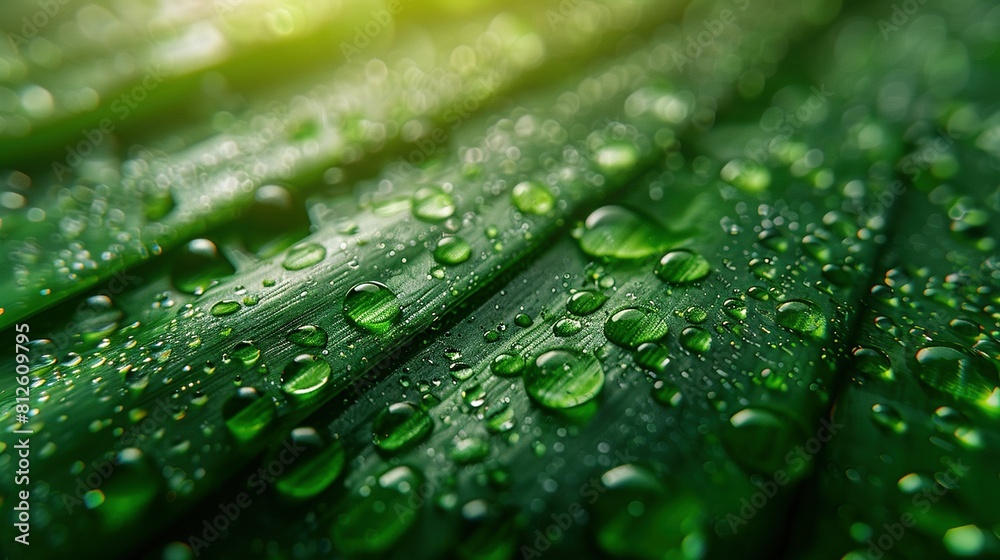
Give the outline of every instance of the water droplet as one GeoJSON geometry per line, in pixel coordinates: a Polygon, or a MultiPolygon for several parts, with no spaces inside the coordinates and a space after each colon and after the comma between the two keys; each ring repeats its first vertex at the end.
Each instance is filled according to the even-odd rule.
{"type": "Polygon", "coordinates": [[[566,337],[571,336],[579,332],[583,329],[583,325],[579,320],[572,318],[560,318],[555,324],[553,328],[553,332],[556,337],[566,337]]]}
{"type": "Polygon", "coordinates": [[[270,464],[275,460],[281,460],[281,454],[289,449],[293,450],[293,462],[285,468],[275,481],[275,488],[284,496],[295,499],[306,499],[317,495],[330,486],[342,472],[345,462],[344,446],[338,440],[328,443],[311,427],[299,427],[291,431],[289,444],[281,446],[274,451],[270,464]]]}
{"type": "Polygon", "coordinates": [[[179,291],[191,294],[199,295],[217,283],[219,279],[235,273],[235,268],[218,250],[215,244],[207,239],[196,239],[189,242],[179,253],[173,265],[172,280],[174,285],[179,291]]]}
{"type": "Polygon", "coordinates": [[[231,300],[224,300],[216,303],[211,307],[210,312],[212,315],[218,317],[232,314],[238,311],[241,307],[238,302],[231,300]]]}
{"type": "Polygon", "coordinates": [[[355,286],[349,290],[344,300],[344,312],[349,322],[377,334],[381,334],[387,331],[399,318],[401,311],[395,294],[386,286],[378,282],[365,282],[355,286]]]}
{"type": "Polygon", "coordinates": [[[160,491],[161,480],[155,464],[137,448],[126,448],[117,454],[111,474],[101,484],[99,491],[104,496],[97,496],[97,512],[105,527],[111,530],[119,530],[135,522],[155,500],[160,491]]]}
{"type": "Polygon", "coordinates": [[[297,397],[308,397],[324,386],[329,379],[332,369],[329,363],[321,357],[303,353],[287,364],[283,370],[281,376],[282,389],[285,393],[297,397]]]}
{"type": "Polygon", "coordinates": [[[528,315],[524,313],[520,313],[515,316],[514,321],[516,325],[520,327],[525,328],[532,326],[533,322],[532,318],[528,315]]]}
{"type": "Polygon", "coordinates": [[[115,331],[124,315],[122,311],[116,307],[110,297],[103,295],[96,295],[88,298],[79,306],[73,321],[79,331],[82,340],[87,344],[96,342],[106,337],[115,331]]]}
{"type": "Polygon", "coordinates": [[[585,316],[593,313],[600,309],[608,299],[604,294],[595,290],[582,290],[573,294],[569,299],[567,303],[567,311],[578,316],[585,316]]]}
{"type": "Polygon", "coordinates": [[[322,348],[326,346],[328,342],[328,336],[326,332],[317,326],[311,325],[304,325],[290,332],[286,335],[286,339],[294,344],[304,347],[311,348],[322,348]]]}
{"type": "Polygon", "coordinates": [[[484,404],[487,394],[485,389],[479,384],[474,384],[462,390],[461,394],[465,404],[473,408],[478,408],[484,404]]]}
{"type": "Polygon", "coordinates": [[[825,333],[826,319],[821,309],[815,304],[806,300],[791,300],[778,305],[776,319],[777,324],[791,331],[801,334],[807,334],[822,337],[825,333]]]}
{"type": "Polygon", "coordinates": [[[421,504],[423,499],[417,492],[421,487],[421,475],[407,466],[397,466],[384,473],[372,484],[365,484],[343,502],[332,524],[331,533],[336,550],[349,555],[382,553],[396,543],[418,518],[416,504],[421,504]]]}
{"type": "Polygon", "coordinates": [[[943,535],[943,543],[945,547],[951,555],[965,557],[971,557],[980,555],[987,543],[986,534],[976,525],[970,524],[949,529],[943,535]]]}
{"type": "Polygon", "coordinates": [[[449,457],[458,464],[470,464],[480,462],[489,455],[491,449],[489,443],[481,439],[472,437],[460,439],[454,443],[449,453],[449,457]]]}
{"type": "Polygon", "coordinates": [[[297,245],[289,249],[285,259],[282,264],[285,269],[291,271],[301,270],[312,266],[323,260],[326,256],[326,248],[319,244],[310,242],[297,245]]]}
{"type": "Polygon", "coordinates": [[[684,284],[696,282],[708,276],[711,272],[711,266],[705,258],[698,254],[688,250],[681,249],[669,252],[661,258],[655,273],[663,282],[674,284],[684,284]]]}
{"type": "Polygon", "coordinates": [[[750,261],[748,266],[753,273],[760,278],[768,280],[774,280],[778,274],[777,267],[774,265],[772,260],[767,258],[755,258],[750,261]]]}
{"type": "Polygon", "coordinates": [[[514,409],[507,405],[503,405],[492,410],[487,416],[485,422],[487,431],[494,433],[503,433],[509,431],[514,427],[515,422],[514,409]]]}
{"type": "Polygon", "coordinates": [[[554,206],[555,199],[548,187],[540,182],[534,181],[524,181],[515,186],[512,192],[512,200],[515,207],[522,213],[536,215],[544,215],[550,212],[554,206]]]}
{"type": "Polygon", "coordinates": [[[549,408],[561,409],[573,407],[590,401],[600,393],[604,383],[604,372],[599,362],[591,355],[563,349],[556,349],[545,352],[538,357],[533,365],[524,373],[524,383],[526,391],[535,401],[549,408]]]}
{"type": "Polygon", "coordinates": [[[261,354],[260,349],[253,345],[252,341],[242,341],[233,348],[233,357],[241,361],[245,367],[251,367],[257,362],[261,354]]]}
{"type": "Polygon", "coordinates": [[[654,310],[646,308],[626,308],[616,312],[605,322],[604,333],[608,340],[617,345],[630,349],[635,349],[644,343],[657,341],[665,336],[668,331],[668,325],[654,310]]]}
{"type": "Polygon", "coordinates": [[[429,415],[422,409],[413,404],[407,402],[393,403],[381,411],[374,420],[373,427],[374,434],[373,443],[382,450],[389,452],[395,452],[411,448],[428,436],[433,429],[433,422],[429,415]]]}
{"type": "Polygon", "coordinates": [[[456,210],[456,206],[451,195],[447,193],[439,187],[425,187],[418,190],[414,195],[412,201],[413,215],[419,219],[431,222],[438,222],[446,219],[453,215],[456,210]]]}
{"type": "Polygon", "coordinates": [[[683,347],[695,353],[704,353],[710,351],[712,340],[712,336],[707,330],[699,327],[688,327],[683,330],[680,337],[680,341],[683,347]]]}
{"type": "Polygon", "coordinates": [[[628,260],[644,258],[660,252],[675,241],[666,231],[652,220],[624,207],[611,205],[597,209],[588,216],[582,231],[577,233],[579,246],[587,255],[598,258],[628,260]]]}
{"type": "Polygon", "coordinates": [[[876,404],[872,406],[872,416],[876,423],[884,427],[897,434],[903,434],[907,429],[907,425],[899,412],[895,407],[885,404],[876,404]]]}
{"type": "Polygon", "coordinates": [[[700,324],[707,320],[708,316],[707,312],[703,309],[696,306],[691,306],[684,313],[684,318],[691,323],[700,324]]]}
{"type": "Polygon", "coordinates": [[[275,417],[275,405],[270,398],[262,395],[255,389],[251,387],[241,387],[234,396],[227,400],[222,409],[222,417],[229,432],[238,440],[244,442],[251,440],[268,426],[275,417]]]}
{"type": "Polygon", "coordinates": [[[594,504],[594,519],[597,542],[603,550],[614,557],[625,558],[659,559],[666,558],[687,559],[700,558],[705,552],[705,511],[696,497],[688,491],[678,488],[669,490],[654,474],[633,464],[625,464],[605,472],[599,480],[605,491],[594,504]]]}
{"type": "Polygon", "coordinates": [[[637,364],[644,369],[660,377],[665,374],[670,363],[669,351],[663,345],[653,342],[649,342],[641,345],[637,348],[634,358],[637,364]]]}
{"type": "Polygon", "coordinates": [[[945,346],[931,346],[920,349],[916,355],[916,362],[913,367],[919,380],[928,387],[966,400],[986,400],[997,387],[997,370],[990,361],[978,354],[967,353],[959,349],[945,346]]]}
{"type": "Polygon", "coordinates": [[[600,170],[605,173],[610,174],[624,173],[633,169],[639,163],[639,153],[635,146],[624,142],[614,142],[606,145],[597,150],[594,156],[594,160],[600,170]]]}
{"type": "Polygon", "coordinates": [[[723,301],[723,309],[726,314],[732,318],[741,321],[745,320],[748,315],[748,310],[746,305],[743,301],[733,298],[723,301]]]}
{"type": "Polygon", "coordinates": [[[735,159],[726,164],[719,174],[723,180],[742,190],[751,193],[759,193],[765,191],[771,184],[771,175],[769,169],[764,165],[753,160],[747,159],[735,159]]]}
{"type": "Polygon", "coordinates": [[[749,472],[766,476],[772,476],[779,470],[784,471],[792,481],[806,473],[808,465],[803,462],[788,463],[785,459],[787,454],[806,441],[804,431],[796,420],[780,411],[761,407],[749,407],[741,410],[731,416],[729,423],[722,432],[722,443],[734,461],[749,472]]]}
{"type": "Polygon", "coordinates": [[[512,377],[520,374],[526,364],[525,360],[521,357],[517,355],[504,353],[495,357],[491,364],[491,371],[496,375],[503,377],[512,377]]]}
{"type": "Polygon", "coordinates": [[[433,253],[434,259],[439,263],[445,265],[456,265],[466,261],[472,256],[472,248],[467,242],[460,238],[455,236],[446,236],[439,240],[433,253]]]}
{"type": "Polygon", "coordinates": [[[858,347],[853,351],[854,363],[858,370],[873,379],[879,378],[889,380],[894,378],[889,357],[883,352],[877,349],[862,347],[858,347]]]}

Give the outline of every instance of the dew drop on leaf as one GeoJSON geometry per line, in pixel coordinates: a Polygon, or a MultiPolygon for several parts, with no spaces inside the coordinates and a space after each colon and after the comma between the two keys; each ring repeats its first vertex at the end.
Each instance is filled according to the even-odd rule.
{"type": "Polygon", "coordinates": [[[598,395],[603,387],[605,375],[602,366],[592,355],[579,353],[575,351],[562,349],[555,349],[542,353],[524,374],[524,383],[526,391],[538,403],[548,408],[561,409],[570,408],[588,402],[598,395]]]}
{"type": "Polygon", "coordinates": [[[666,283],[675,284],[686,284],[696,282],[708,276],[711,272],[711,266],[706,259],[699,254],[689,250],[680,249],[666,253],[660,260],[655,272],[656,276],[666,283]]]}
{"type": "Polygon", "coordinates": [[[468,242],[457,236],[447,236],[439,240],[433,252],[434,259],[439,263],[443,265],[455,265],[460,264],[468,260],[472,254],[472,248],[468,242]]]}
{"type": "Polygon", "coordinates": [[[344,299],[343,307],[345,316],[352,324],[377,334],[385,333],[399,318],[401,311],[396,295],[384,284],[377,282],[365,282],[356,285],[349,290],[344,299]]]}
{"type": "Polygon", "coordinates": [[[427,412],[415,405],[407,402],[399,402],[384,408],[376,417],[373,423],[373,442],[378,448],[388,452],[393,452],[408,449],[417,444],[429,435],[433,429],[433,422],[427,412]]]}
{"type": "Polygon", "coordinates": [[[821,309],[816,304],[806,300],[791,300],[778,305],[776,319],[777,324],[793,332],[809,335],[822,336],[825,332],[826,319],[821,309]]]}
{"type": "Polygon", "coordinates": [[[654,310],[647,308],[631,307],[622,309],[616,312],[605,322],[604,333],[607,339],[618,346],[630,349],[634,349],[645,343],[654,342],[663,338],[668,333],[668,325],[654,310]]]}
{"type": "Polygon", "coordinates": [[[533,215],[544,215],[550,212],[554,206],[555,199],[548,187],[540,182],[534,181],[525,181],[516,185],[512,191],[511,197],[514,205],[520,212],[533,215]]]}
{"type": "Polygon", "coordinates": [[[288,250],[282,265],[286,270],[293,271],[301,270],[312,266],[323,260],[326,256],[326,248],[319,244],[310,242],[297,245],[288,250]]]}
{"type": "Polygon", "coordinates": [[[296,357],[283,368],[281,376],[282,390],[289,395],[297,397],[307,397],[320,389],[328,382],[332,369],[329,363],[321,357],[308,354],[303,354],[296,357]]]}

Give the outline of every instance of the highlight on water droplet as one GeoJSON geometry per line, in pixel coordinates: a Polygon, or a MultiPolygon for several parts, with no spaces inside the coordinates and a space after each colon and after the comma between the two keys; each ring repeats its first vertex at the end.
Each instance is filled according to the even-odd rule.
{"type": "Polygon", "coordinates": [[[456,206],[452,196],[439,187],[432,186],[419,189],[412,197],[412,211],[415,217],[422,220],[432,222],[437,222],[445,220],[454,214],[456,210],[456,206]]]}

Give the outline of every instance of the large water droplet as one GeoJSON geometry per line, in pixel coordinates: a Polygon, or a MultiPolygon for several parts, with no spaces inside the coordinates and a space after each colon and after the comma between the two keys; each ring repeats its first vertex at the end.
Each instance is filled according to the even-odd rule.
{"type": "Polygon", "coordinates": [[[343,446],[338,439],[327,444],[316,430],[310,427],[300,427],[293,430],[288,442],[275,450],[269,465],[275,460],[281,461],[282,455],[290,455],[292,460],[277,478],[274,485],[282,495],[296,499],[305,499],[315,496],[330,486],[342,472],[345,461],[345,454],[343,446]]]}
{"type": "Polygon", "coordinates": [[[287,340],[299,346],[310,348],[322,348],[326,346],[328,342],[328,336],[326,332],[317,326],[311,325],[305,325],[289,332],[286,336],[287,340]]]}
{"type": "Polygon", "coordinates": [[[594,160],[600,170],[605,173],[612,174],[624,173],[630,171],[635,168],[639,161],[639,153],[635,146],[631,144],[623,142],[612,142],[598,149],[594,155],[594,160]]]}
{"type": "Polygon", "coordinates": [[[592,355],[561,349],[554,349],[541,354],[524,374],[524,384],[527,392],[534,400],[546,407],[558,409],[570,408],[590,401],[599,394],[603,386],[605,374],[600,364],[592,355]]]}
{"type": "Polygon", "coordinates": [[[997,387],[998,383],[997,369],[990,361],[978,354],[968,353],[959,349],[946,346],[930,346],[920,349],[916,354],[916,363],[912,366],[919,380],[928,387],[966,400],[983,400],[990,396],[997,387]]]}
{"type": "Polygon", "coordinates": [[[699,327],[688,327],[683,330],[680,337],[681,346],[695,353],[704,353],[710,350],[712,341],[712,337],[708,330],[699,327]]]}
{"type": "Polygon", "coordinates": [[[235,268],[218,250],[215,244],[207,239],[196,239],[189,242],[179,253],[173,267],[172,279],[175,287],[182,292],[198,295],[217,283],[219,279],[235,273],[235,268]]]}
{"type": "Polygon", "coordinates": [[[87,298],[78,308],[74,320],[82,340],[86,343],[91,343],[103,339],[115,331],[119,327],[119,322],[124,317],[124,313],[114,305],[113,301],[106,295],[97,295],[87,298]]]}
{"type": "Polygon", "coordinates": [[[329,379],[332,369],[329,363],[321,357],[302,353],[286,365],[281,374],[282,391],[290,395],[301,398],[310,396],[324,386],[329,379]]]}
{"type": "Polygon", "coordinates": [[[617,345],[630,349],[634,349],[647,342],[654,342],[664,337],[668,331],[668,325],[654,310],[646,308],[626,308],[616,312],[605,322],[604,333],[608,340],[617,345]]]}
{"type": "Polygon", "coordinates": [[[705,521],[704,509],[694,495],[681,489],[668,490],[662,482],[649,471],[632,464],[625,464],[605,472],[599,481],[606,490],[594,503],[594,517],[597,540],[601,548],[614,557],[644,559],[698,559],[704,554],[705,546],[703,530],[705,521]]]}
{"type": "Polygon", "coordinates": [[[351,288],[346,295],[344,301],[344,314],[352,324],[378,334],[386,332],[399,318],[401,311],[395,294],[386,286],[378,282],[364,282],[351,288]]]}
{"type": "Polygon", "coordinates": [[[555,199],[548,187],[540,182],[534,181],[525,181],[516,185],[512,191],[512,200],[515,207],[520,211],[526,214],[539,215],[544,215],[550,212],[554,206],[555,199]]]}
{"type": "Polygon", "coordinates": [[[240,305],[238,302],[231,300],[223,300],[214,304],[210,309],[211,315],[218,317],[229,315],[235,313],[240,309],[240,305]]]}
{"type": "Polygon", "coordinates": [[[779,411],[760,407],[743,408],[732,416],[722,433],[722,443],[734,461],[749,472],[771,477],[781,469],[792,480],[799,478],[807,471],[808,463],[801,461],[786,462],[786,456],[806,440],[804,431],[795,419],[779,411]]]}
{"type": "Polygon", "coordinates": [[[418,517],[414,503],[421,504],[418,493],[421,483],[421,476],[408,466],[397,466],[384,473],[372,484],[366,484],[344,501],[332,525],[332,537],[337,550],[346,554],[355,555],[360,553],[377,554],[387,550],[410,528],[418,517]]]}
{"type": "Polygon", "coordinates": [[[578,316],[585,316],[593,313],[600,309],[608,299],[604,294],[595,290],[582,290],[573,294],[569,299],[567,303],[567,311],[578,316]]]}
{"type": "Polygon", "coordinates": [[[261,432],[271,423],[275,416],[275,406],[271,398],[262,395],[255,389],[251,387],[241,387],[234,396],[227,400],[222,409],[222,417],[228,430],[237,440],[245,442],[251,440],[261,432]]]}
{"type": "Polygon", "coordinates": [[[711,266],[705,258],[692,251],[682,249],[669,252],[661,258],[655,273],[663,282],[674,284],[684,284],[696,282],[708,276],[711,272],[711,266]]]}
{"type": "Polygon", "coordinates": [[[455,213],[456,207],[452,196],[438,187],[425,187],[418,190],[414,195],[412,201],[412,209],[414,216],[422,220],[433,222],[438,222],[447,219],[455,213]]]}
{"type": "Polygon", "coordinates": [[[288,251],[285,259],[282,264],[285,269],[291,271],[301,270],[312,266],[323,260],[326,256],[326,248],[319,244],[310,242],[300,244],[293,247],[288,251]]]}
{"type": "Polygon", "coordinates": [[[606,206],[596,210],[587,218],[583,230],[579,233],[578,242],[582,250],[591,257],[613,259],[640,259],[660,252],[674,241],[666,231],[652,220],[620,206],[606,206]]]}
{"type": "Polygon", "coordinates": [[[439,240],[433,253],[435,260],[439,263],[445,265],[456,265],[466,261],[472,256],[472,248],[467,242],[460,238],[455,236],[447,236],[439,240]]]}
{"type": "Polygon", "coordinates": [[[381,411],[374,420],[373,427],[374,436],[373,443],[382,450],[392,452],[408,449],[417,444],[429,435],[433,429],[433,422],[429,415],[422,409],[413,404],[405,402],[400,402],[391,405],[381,411]]]}
{"type": "Polygon", "coordinates": [[[257,362],[261,354],[260,349],[255,346],[251,341],[242,341],[234,347],[232,354],[238,360],[246,367],[251,367],[257,362]]]}
{"type": "Polygon", "coordinates": [[[894,377],[889,357],[883,352],[877,349],[862,347],[858,347],[853,352],[854,363],[860,372],[866,374],[869,378],[876,379],[880,378],[890,380],[894,377]]]}
{"type": "Polygon", "coordinates": [[[526,364],[525,360],[521,357],[517,355],[504,353],[495,357],[491,364],[491,369],[494,374],[503,377],[512,377],[520,374],[526,364]]]}
{"type": "Polygon", "coordinates": [[[776,319],[777,324],[791,331],[801,334],[820,336],[825,334],[826,319],[821,309],[815,304],[806,300],[791,300],[778,305],[776,319]]]}

